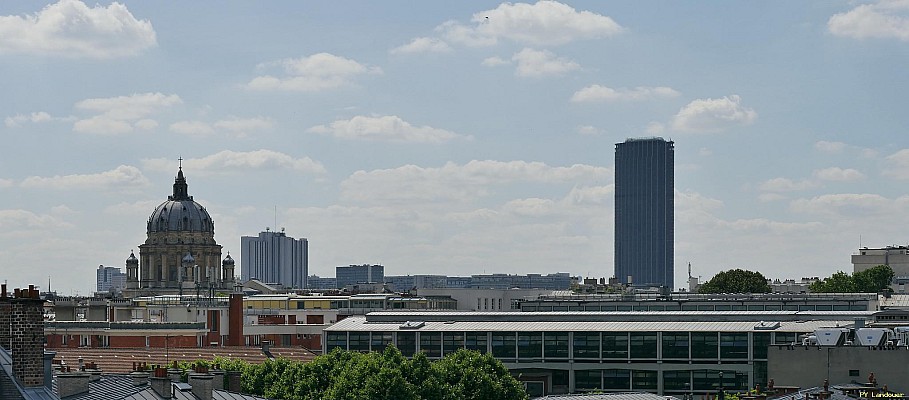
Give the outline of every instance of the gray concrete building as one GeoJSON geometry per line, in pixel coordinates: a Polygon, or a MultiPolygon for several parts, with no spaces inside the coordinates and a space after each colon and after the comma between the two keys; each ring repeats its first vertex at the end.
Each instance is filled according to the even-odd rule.
{"type": "Polygon", "coordinates": [[[344,288],[350,285],[374,283],[384,283],[384,266],[378,265],[363,264],[362,265],[336,266],[336,283],[339,288],[344,288]]]}
{"type": "Polygon", "coordinates": [[[119,292],[126,288],[126,274],[122,272],[120,268],[109,266],[99,265],[99,266],[96,272],[96,292],[119,292]]]}
{"type": "Polygon", "coordinates": [[[307,288],[308,266],[308,242],[306,238],[297,239],[287,236],[282,228],[281,233],[268,230],[261,232],[256,236],[241,236],[241,279],[245,282],[251,279],[256,279],[262,282],[279,284],[286,288],[307,288]]]}

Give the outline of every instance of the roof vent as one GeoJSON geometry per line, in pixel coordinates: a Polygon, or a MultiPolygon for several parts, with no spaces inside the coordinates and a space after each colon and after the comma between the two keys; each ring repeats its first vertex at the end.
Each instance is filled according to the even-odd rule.
{"type": "Polygon", "coordinates": [[[781,326],[780,322],[776,321],[769,322],[763,321],[761,321],[753,327],[756,330],[774,330],[780,327],[781,326]]]}
{"type": "Polygon", "coordinates": [[[424,321],[407,321],[400,325],[400,329],[418,329],[426,325],[424,321]]]}

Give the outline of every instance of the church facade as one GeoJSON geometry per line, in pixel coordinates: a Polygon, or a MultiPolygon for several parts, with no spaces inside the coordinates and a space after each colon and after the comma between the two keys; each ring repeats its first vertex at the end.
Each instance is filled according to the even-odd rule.
{"type": "Polygon", "coordinates": [[[147,222],[147,239],[139,248],[138,259],[133,252],[126,261],[127,287],[123,296],[130,297],[156,295],[195,294],[207,294],[232,290],[235,282],[234,273],[235,262],[228,254],[222,261],[221,256],[222,247],[214,239],[214,222],[206,209],[188,194],[188,186],[181,166],[176,177],[172,194],[153,211],[147,222]]]}

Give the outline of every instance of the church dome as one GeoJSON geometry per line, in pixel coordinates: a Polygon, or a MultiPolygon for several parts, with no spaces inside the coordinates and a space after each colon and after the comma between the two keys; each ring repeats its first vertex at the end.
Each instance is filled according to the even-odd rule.
{"type": "Polygon", "coordinates": [[[209,214],[203,206],[193,200],[192,196],[188,196],[188,187],[181,168],[175,180],[173,196],[168,196],[168,200],[160,204],[148,218],[147,233],[172,231],[185,232],[203,232],[214,233],[214,224],[209,214]]]}

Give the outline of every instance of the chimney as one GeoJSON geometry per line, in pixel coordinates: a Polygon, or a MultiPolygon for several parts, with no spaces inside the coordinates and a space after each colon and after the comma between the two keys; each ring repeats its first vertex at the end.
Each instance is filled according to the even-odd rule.
{"type": "Polygon", "coordinates": [[[243,293],[231,293],[229,298],[228,321],[228,333],[227,346],[243,346],[243,293]]]}
{"type": "Polygon", "coordinates": [[[201,400],[212,400],[213,386],[213,375],[206,373],[198,373],[194,372],[189,374],[188,381],[192,388],[192,393],[201,400]]]}
{"type": "Polygon", "coordinates": [[[225,375],[227,380],[227,390],[231,392],[240,393],[241,391],[241,377],[242,373],[239,371],[227,371],[225,375]]]}
{"type": "Polygon", "coordinates": [[[89,383],[91,376],[89,373],[78,371],[77,372],[61,373],[57,375],[57,393],[60,399],[75,395],[89,392],[89,383]]]}
{"type": "Polygon", "coordinates": [[[32,286],[27,289],[16,289],[17,298],[1,298],[0,314],[3,314],[0,323],[6,322],[0,330],[8,330],[8,334],[3,337],[8,343],[3,343],[12,356],[12,366],[13,374],[18,382],[25,388],[45,386],[44,377],[44,337],[43,302],[38,295],[38,290],[32,286]]]}
{"type": "Polygon", "coordinates": [[[158,373],[156,370],[155,376],[149,378],[151,387],[154,392],[158,395],[165,399],[172,399],[172,383],[170,379],[166,376],[166,369],[164,373],[158,373]],[[157,376],[162,375],[164,376],[157,376]]]}
{"type": "Polygon", "coordinates": [[[43,356],[43,365],[44,385],[48,390],[52,391],[53,371],[53,360],[57,352],[49,351],[45,350],[43,356]]]}

